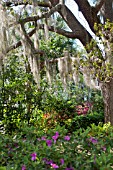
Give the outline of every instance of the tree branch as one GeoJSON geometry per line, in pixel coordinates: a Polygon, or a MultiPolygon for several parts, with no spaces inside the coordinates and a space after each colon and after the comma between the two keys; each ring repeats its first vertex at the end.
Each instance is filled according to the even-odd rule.
{"type": "MultiPolygon", "coordinates": [[[[26,4],[32,5],[32,2],[28,1],[23,2],[25,1],[14,2],[16,1],[5,1],[7,2],[3,2],[3,5],[8,7],[22,5],[28,5],[26,4]]],[[[51,3],[49,2],[36,2],[37,4],[37,6],[44,7],[49,7],[50,8],[51,7],[51,3]]]]}
{"type": "MultiPolygon", "coordinates": [[[[9,52],[12,50],[16,49],[17,48],[22,45],[20,40],[19,42],[18,40],[18,42],[9,47],[6,52],[8,53],[9,52]]],[[[28,34],[29,38],[30,37],[36,32],[36,28],[35,28],[30,32],[28,34]]],[[[44,51],[40,50],[38,50],[37,53],[42,54],[40,55],[44,54],[44,51]]]]}
{"type": "Polygon", "coordinates": [[[96,13],[98,13],[105,2],[107,0],[98,0],[95,6],[96,13]]]}
{"type": "MultiPolygon", "coordinates": [[[[75,38],[79,37],[79,34],[81,34],[80,30],[79,30],[75,32],[66,31],[62,29],[52,26],[48,26],[48,29],[49,31],[57,33],[66,37],[69,38],[75,39],[75,38]]],[[[40,29],[44,29],[44,24],[40,24],[39,27],[40,29]]]]}
{"type": "Polygon", "coordinates": [[[79,6],[79,10],[82,12],[90,27],[93,32],[95,32],[94,29],[94,25],[95,23],[99,23],[100,22],[97,16],[97,13],[94,7],[91,7],[88,1],[86,0],[74,0],[77,4],[79,6]]]}
{"type": "Polygon", "coordinates": [[[58,9],[59,14],[61,15],[63,19],[67,24],[74,34],[78,35],[77,36],[76,38],[77,38],[81,41],[84,46],[86,46],[86,44],[90,42],[92,38],[88,31],[86,30],[76,18],[73,14],[65,5],[61,5],[61,8],[58,9]]]}
{"type": "MultiPolygon", "coordinates": [[[[56,28],[53,26],[48,26],[49,31],[51,31],[59,34],[67,37],[70,38],[74,39],[77,38],[80,33],[79,31],[75,33],[67,31],[57,28],[56,28]]],[[[7,49],[7,53],[10,52],[10,51],[15,49],[22,45],[20,40],[19,42],[18,40],[18,42],[14,44],[7,49]]],[[[29,38],[30,37],[36,32],[36,28],[35,28],[30,32],[28,34],[29,38]]],[[[39,29],[44,29],[44,24],[37,25],[39,26],[39,29]]],[[[45,52],[41,51],[43,50],[39,50],[39,54],[40,52],[41,54],[45,52]]]]}
{"type": "Polygon", "coordinates": [[[45,18],[49,18],[53,13],[58,11],[58,9],[59,11],[62,5],[60,4],[56,6],[51,8],[50,11],[46,12],[41,14],[41,16],[37,15],[36,16],[28,17],[24,19],[20,19],[19,24],[23,23],[24,24],[28,22],[35,21],[45,18]]]}

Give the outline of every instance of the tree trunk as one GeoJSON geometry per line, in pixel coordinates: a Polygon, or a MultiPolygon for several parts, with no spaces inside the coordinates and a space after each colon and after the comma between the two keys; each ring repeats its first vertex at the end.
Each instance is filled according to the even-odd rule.
{"type": "Polygon", "coordinates": [[[110,122],[112,126],[113,124],[113,80],[112,78],[109,82],[103,83],[102,87],[101,88],[103,96],[104,104],[104,113],[105,123],[106,123],[110,122]]]}
{"type": "Polygon", "coordinates": [[[108,18],[110,22],[113,22],[113,7],[112,3],[113,5],[113,0],[106,0],[105,3],[102,8],[103,18],[104,16],[104,21],[107,21],[108,18]]]}

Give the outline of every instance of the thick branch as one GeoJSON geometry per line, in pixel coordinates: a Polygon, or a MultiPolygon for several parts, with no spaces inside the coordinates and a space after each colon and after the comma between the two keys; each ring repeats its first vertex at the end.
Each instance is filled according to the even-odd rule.
{"type": "Polygon", "coordinates": [[[28,17],[24,19],[20,20],[21,21],[19,22],[24,24],[31,21],[35,21],[45,18],[49,18],[53,13],[58,11],[61,7],[63,5],[60,4],[50,9],[50,11],[46,12],[41,14],[41,16],[37,15],[36,16],[28,17]]]}
{"type": "Polygon", "coordinates": [[[61,9],[60,7],[58,11],[59,13],[67,24],[72,31],[72,32],[76,34],[77,35],[76,39],[77,38],[81,41],[84,46],[86,46],[86,44],[90,42],[92,38],[88,31],[86,30],[76,18],[73,14],[65,5],[61,5],[61,9]]]}
{"type": "Polygon", "coordinates": [[[79,10],[82,12],[90,27],[93,32],[94,32],[94,25],[95,23],[99,23],[99,20],[97,16],[97,13],[94,7],[91,7],[88,1],[86,0],[74,0],[78,5],[79,6],[79,10]]]}
{"type": "MultiPolygon", "coordinates": [[[[28,1],[21,1],[17,2],[13,1],[5,1],[7,2],[3,2],[3,5],[8,7],[22,5],[28,5],[26,4],[32,5],[32,2],[28,1]]],[[[36,2],[37,4],[37,6],[44,7],[49,7],[50,8],[51,7],[51,3],[47,2],[36,2]]]]}
{"type": "MultiPolygon", "coordinates": [[[[15,49],[21,46],[22,45],[20,40],[19,42],[18,40],[18,42],[11,46],[7,49],[7,53],[10,52],[10,51],[15,49]]],[[[28,34],[29,38],[30,37],[36,32],[36,28],[35,28],[30,32],[28,34]]],[[[41,50],[39,50],[36,52],[42,55],[44,52],[41,50]]]]}
{"type": "Polygon", "coordinates": [[[105,2],[107,0],[98,0],[95,6],[96,12],[97,13],[98,13],[105,2]]]}
{"type": "Polygon", "coordinates": [[[56,6],[59,2],[59,0],[50,0],[50,1],[52,5],[52,6],[56,6]]]}
{"type": "MultiPolygon", "coordinates": [[[[49,31],[57,33],[66,37],[69,38],[75,39],[76,38],[80,36],[78,35],[82,33],[79,31],[79,30],[75,32],[66,31],[62,29],[52,26],[48,26],[49,31]]],[[[40,24],[39,27],[40,29],[44,29],[44,25],[42,24],[40,24]]]]}
{"type": "MultiPolygon", "coordinates": [[[[51,31],[57,33],[66,37],[74,39],[77,38],[80,33],[79,31],[75,33],[67,31],[57,28],[56,28],[53,26],[48,26],[49,31],[51,31]]],[[[14,44],[7,49],[7,53],[12,50],[17,48],[22,45],[20,40],[19,42],[18,40],[18,42],[14,44]]],[[[36,32],[36,28],[34,29],[30,32],[28,34],[29,38],[30,37],[36,32]]],[[[39,27],[39,29],[44,29],[44,25],[42,24],[40,24],[39,27]]],[[[45,53],[41,50],[39,50],[39,52],[40,54],[45,53]]]]}

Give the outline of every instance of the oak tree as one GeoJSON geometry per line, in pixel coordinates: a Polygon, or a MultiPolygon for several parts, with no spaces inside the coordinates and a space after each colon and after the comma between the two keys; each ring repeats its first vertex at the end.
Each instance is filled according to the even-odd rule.
{"type": "Polygon", "coordinates": [[[113,126],[113,68],[112,70],[113,64],[113,24],[112,26],[113,18],[113,0],[96,0],[95,5],[91,6],[90,2],[87,0],[72,0],[78,5],[79,11],[81,11],[89,26],[91,30],[99,39],[99,41],[92,41],[93,37],[88,31],[80,22],[77,18],[71,11],[67,5],[65,0],[1,0],[0,5],[0,22],[1,26],[0,29],[0,35],[1,39],[0,44],[0,65],[2,65],[4,60],[5,56],[13,50],[18,48],[18,50],[21,45],[25,56],[27,56],[28,60],[30,64],[31,72],[32,70],[36,82],[39,83],[40,75],[39,73],[40,69],[40,56],[44,55],[44,51],[40,50],[39,42],[41,35],[46,41],[49,37],[49,32],[54,32],[61,35],[74,39],[79,39],[83,45],[87,52],[86,60],[84,60],[80,68],[84,75],[87,81],[89,76],[93,79],[97,79],[102,92],[105,106],[105,122],[110,122],[113,126]],[[66,29],[63,27],[59,27],[59,22],[58,17],[61,17],[62,19],[67,25],[70,29],[66,29]],[[98,42],[102,42],[103,50],[99,47],[98,42]],[[40,30],[44,30],[43,33],[39,32],[40,30]],[[88,44],[92,44],[89,48],[88,44]],[[86,61],[86,67],[82,67],[84,66],[86,61]],[[94,28],[96,24],[96,29],[94,28]]]}

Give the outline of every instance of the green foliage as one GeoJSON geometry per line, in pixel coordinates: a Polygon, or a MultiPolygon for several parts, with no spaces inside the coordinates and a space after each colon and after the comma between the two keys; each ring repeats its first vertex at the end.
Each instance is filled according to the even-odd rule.
{"type": "MultiPolygon", "coordinates": [[[[72,122],[76,119],[77,114],[76,110],[76,106],[80,104],[80,105],[84,103],[84,100],[93,103],[93,111],[100,113],[103,111],[102,104],[102,99],[101,95],[96,92],[92,90],[92,91],[83,84],[83,78],[81,74],[79,85],[76,86],[69,82],[67,91],[64,91],[63,87],[58,75],[57,76],[57,81],[52,83],[51,86],[48,85],[41,71],[41,88],[38,90],[36,85],[33,79],[27,59],[20,55],[14,51],[15,52],[9,55],[6,62],[2,73],[0,79],[1,88],[0,101],[0,109],[2,113],[0,115],[1,120],[0,125],[5,127],[5,133],[11,133],[17,129],[19,129],[24,124],[33,125],[42,129],[48,129],[53,128],[57,125],[62,125],[60,126],[66,125],[67,128],[71,126],[72,122]]],[[[62,56],[64,49],[68,49],[69,52],[76,54],[76,48],[73,44],[73,41],[67,39],[62,36],[55,36],[55,34],[51,34],[53,35],[48,42],[41,41],[41,48],[44,49],[49,58],[54,58],[62,56]]],[[[72,130],[76,129],[72,124],[72,130]]],[[[41,59],[44,60],[44,58],[41,59]]],[[[87,122],[86,125],[87,128],[87,122]]],[[[89,123],[90,125],[90,120],[89,123]]]]}
{"type": "MultiPolygon", "coordinates": [[[[57,83],[53,83],[51,87],[48,86],[45,80],[42,80],[41,85],[41,89],[37,91],[37,88],[30,73],[25,72],[23,65],[21,66],[18,60],[17,56],[12,56],[9,61],[8,65],[4,71],[4,86],[1,88],[3,89],[0,108],[1,106],[2,113],[1,117],[2,123],[6,130],[4,131],[10,133],[21,127],[22,123],[26,124],[33,125],[42,129],[46,129],[53,128],[57,125],[61,125],[61,126],[65,125],[68,130],[73,131],[81,127],[85,128],[92,123],[97,123],[102,120],[100,115],[98,113],[97,117],[101,118],[95,118],[90,119],[82,117],[77,116],[76,107],[79,103],[80,104],[84,103],[84,98],[89,101],[93,103],[94,106],[93,111],[97,111],[99,113],[103,111],[102,96],[95,91],[89,91],[89,89],[84,86],[82,82],[77,86],[70,84],[67,92],[64,91],[60,81],[58,79],[57,83]]],[[[24,64],[24,62],[20,61],[24,64]]]]}
{"type": "Polygon", "coordinates": [[[77,116],[72,119],[72,121],[69,126],[67,125],[68,130],[72,132],[72,131],[76,131],[76,130],[81,128],[86,129],[89,127],[91,127],[91,125],[93,122],[96,126],[97,124],[98,126],[99,122],[103,122],[104,124],[104,114],[102,113],[93,112],[93,113],[88,114],[84,116],[84,115],[77,116]]]}
{"type": "Polygon", "coordinates": [[[40,49],[44,50],[47,55],[47,58],[56,58],[61,57],[65,54],[63,54],[64,50],[68,50],[70,54],[71,53],[72,55],[72,53],[76,54],[76,50],[77,46],[74,47],[73,43],[74,44],[73,40],[67,39],[66,37],[59,35],[60,36],[56,36],[56,34],[52,33],[52,34],[48,41],[41,40],[40,43],[40,49]]]}
{"type": "Polygon", "coordinates": [[[0,98],[0,109],[2,112],[0,116],[1,116],[2,124],[5,128],[6,130],[10,132],[20,127],[21,122],[25,122],[29,123],[29,121],[33,111],[36,106],[40,105],[40,101],[41,95],[43,92],[38,92],[36,85],[34,82],[32,75],[30,72],[31,71],[26,70],[28,66],[27,64],[28,64],[23,57],[23,56],[20,57],[16,55],[11,55],[7,60],[7,62],[4,67],[4,70],[1,76],[2,84],[2,92],[0,98]]]}
{"type": "Polygon", "coordinates": [[[92,125],[92,127],[85,130],[80,129],[72,134],[68,134],[64,127],[59,127],[59,126],[52,130],[49,130],[45,132],[40,130],[39,128],[23,126],[20,131],[18,131],[11,136],[2,134],[0,137],[0,161],[1,167],[6,167],[6,169],[13,169],[17,170],[22,169],[22,166],[27,167],[25,168],[31,170],[44,169],[52,169],[53,164],[60,170],[65,170],[70,167],[75,170],[79,169],[86,170],[84,169],[91,170],[100,170],[100,169],[104,170],[108,169],[108,170],[112,169],[113,163],[112,155],[113,141],[112,143],[113,137],[113,127],[111,127],[109,123],[103,126],[100,123],[98,126],[92,125]],[[47,140],[51,140],[51,144],[49,146],[47,140]],[[35,157],[31,156],[35,153],[35,157]]]}
{"type": "Polygon", "coordinates": [[[92,101],[93,105],[93,111],[97,111],[95,112],[100,113],[104,112],[104,105],[103,98],[101,92],[102,91],[93,91],[91,95],[91,99],[90,100],[92,101]]]}
{"type": "Polygon", "coordinates": [[[82,62],[82,65],[86,65],[90,70],[91,67],[91,74],[95,77],[99,79],[97,80],[104,82],[108,82],[113,75],[113,60],[112,62],[113,55],[112,50],[113,52],[113,41],[112,43],[113,37],[113,33],[112,35],[113,29],[113,23],[108,22],[110,21],[105,21],[107,22],[103,25],[104,24],[96,24],[96,22],[94,27],[96,34],[99,39],[100,40],[94,39],[96,40],[92,40],[90,44],[88,44],[87,49],[91,52],[88,55],[86,60],[83,59],[81,62],[82,62]],[[102,48],[104,49],[100,49],[99,46],[102,48]],[[98,45],[97,47],[97,43],[98,41],[98,45]]]}

